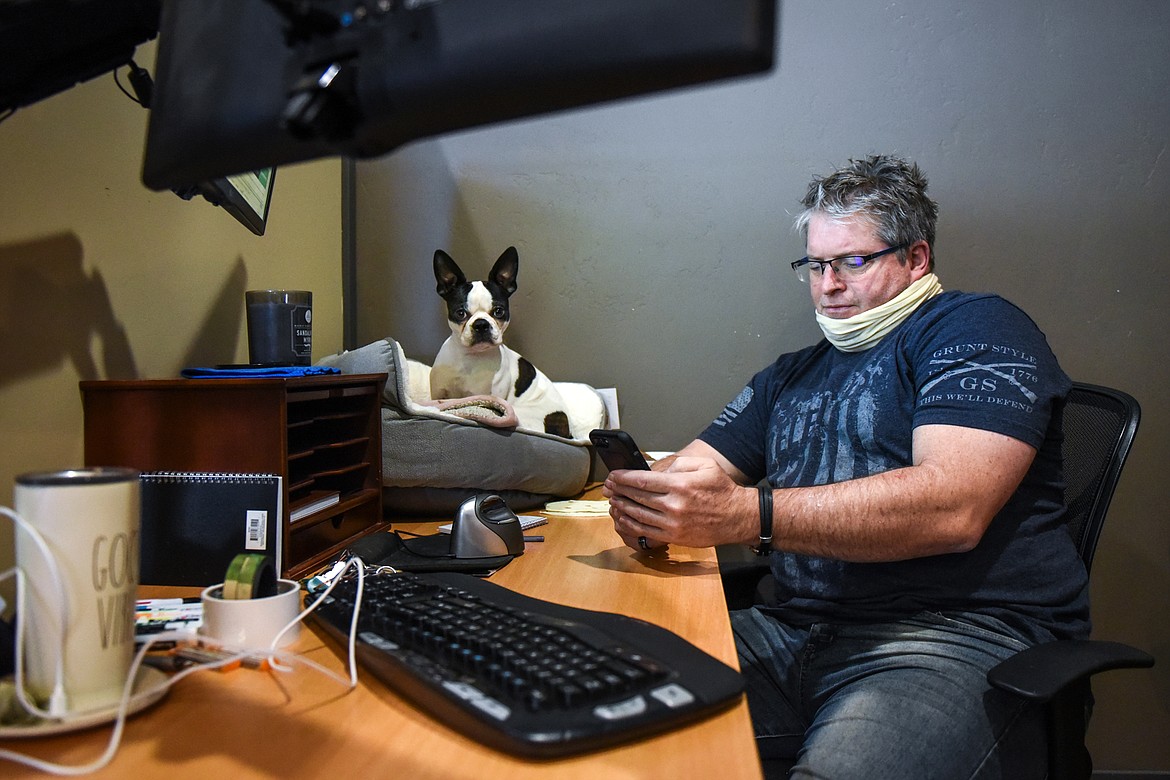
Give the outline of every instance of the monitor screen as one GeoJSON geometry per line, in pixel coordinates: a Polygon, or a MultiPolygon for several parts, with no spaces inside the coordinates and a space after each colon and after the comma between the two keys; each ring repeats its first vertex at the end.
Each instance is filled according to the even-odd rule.
{"type": "Polygon", "coordinates": [[[189,197],[196,193],[201,194],[212,204],[222,207],[256,235],[261,235],[265,232],[275,175],[275,168],[266,168],[256,171],[228,175],[221,178],[201,182],[186,192],[176,190],[182,197],[189,197]]]}
{"type": "Polygon", "coordinates": [[[323,0],[204,0],[163,3],[153,97],[142,180],[153,189],[177,188],[242,172],[327,156],[366,158],[384,154],[410,141],[465,128],[767,70],[773,64],[777,0],[376,0],[359,4],[323,0]]]}

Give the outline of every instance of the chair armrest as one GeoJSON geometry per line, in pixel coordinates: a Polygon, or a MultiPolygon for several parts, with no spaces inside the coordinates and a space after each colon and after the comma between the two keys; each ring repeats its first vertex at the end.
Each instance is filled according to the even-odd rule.
{"type": "Polygon", "coordinates": [[[756,604],[757,590],[762,580],[770,574],[769,559],[746,552],[746,546],[728,546],[717,548],[718,563],[726,601],[729,609],[746,609],[756,604]]]}
{"type": "Polygon", "coordinates": [[[1121,643],[1095,640],[1061,640],[1030,647],[1003,661],[988,672],[987,679],[995,687],[1034,701],[1047,702],[1070,684],[1103,671],[1124,668],[1147,668],[1153,666],[1154,658],[1145,652],[1121,643]]]}

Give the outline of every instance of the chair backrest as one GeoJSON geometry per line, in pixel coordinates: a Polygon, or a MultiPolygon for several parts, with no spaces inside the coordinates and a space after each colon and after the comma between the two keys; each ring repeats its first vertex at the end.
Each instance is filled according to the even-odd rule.
{"type": "Polygon", "coordinates": [[[1090,569],[1100,533],[1111,500],[1140,421],[1140,406],[1134,398],[1121,391],[1100,386],[1074,382],[1063,412],[1064,441],[1062,447],[1066,483],[1065,494],[1068,526],[1088,571],[1090,569]]]}

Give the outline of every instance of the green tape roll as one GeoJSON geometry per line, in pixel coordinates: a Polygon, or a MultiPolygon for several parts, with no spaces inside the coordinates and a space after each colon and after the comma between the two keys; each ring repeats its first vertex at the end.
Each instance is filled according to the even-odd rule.
{"type": "Polygon", "coordinates": [[[223,585],[223,598],[228,600],[262,598],[277,595],[277,578],[272,559],[268,556],[253,553],[236,555],[228,566],[223,585]]]}

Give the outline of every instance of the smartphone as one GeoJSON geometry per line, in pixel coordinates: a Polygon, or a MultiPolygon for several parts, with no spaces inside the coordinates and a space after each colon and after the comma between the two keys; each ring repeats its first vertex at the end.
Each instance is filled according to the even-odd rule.
{"type": "Polygon", "coordinates": [[[626,431],[615,429],[595,429],[588,434],[599,455],[609,470],[630,469],[649,470],[649,465],[631,436],[626,431]]]}

